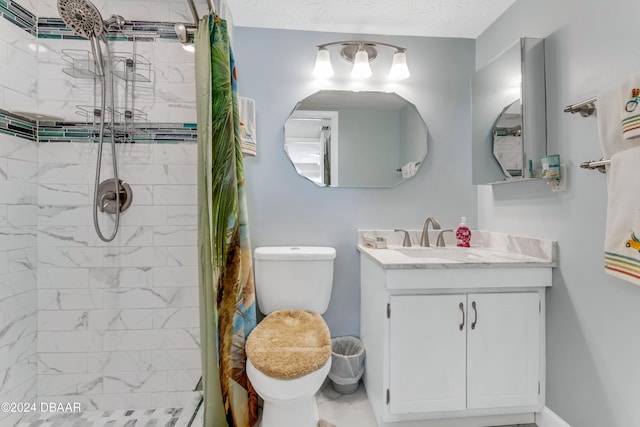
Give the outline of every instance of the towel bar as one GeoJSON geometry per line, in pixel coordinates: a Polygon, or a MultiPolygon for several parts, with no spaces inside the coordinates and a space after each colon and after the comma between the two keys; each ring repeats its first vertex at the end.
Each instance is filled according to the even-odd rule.
{"type": "Polygon", "coordinates": [[[606,160],[602,159],[598,161],[589,161],[581,163],[580,167],[585,169],[589,169],[593,170],[595,169],[602,173],[606,173],[606,171],[605,166],[610,164],[611,160],[606,160]]]}
{"type": "Polygon", "coordinates": [[[597,97],[593,97],[584,101],[574,104],[565,107],[564,112],[573,113],[571,114],[579,113],[583,117],[588,117],[592,115],[596,110],[595,103],[597,101],[597,97]]]}

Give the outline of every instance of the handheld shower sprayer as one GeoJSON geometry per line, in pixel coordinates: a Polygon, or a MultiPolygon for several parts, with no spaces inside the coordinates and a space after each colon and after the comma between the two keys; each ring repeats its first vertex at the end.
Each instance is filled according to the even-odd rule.
{"type": "MultiPolygon", "coordinates": [[[[111,55],[107,41],[107,33],[110,28],[122,29],[125,24],[124,17],[117,15],[113,15],[105,22],[96,7],[87,0],[58,0],[57,5],[61,17],[67,26],[73,30],[75,34],[86,38],[90,41],[96,67],[97,74],[101,81],[101,93],[100,122],[93,208],[93,217],[94,227],[99,238],[108,243],[115,238],[119,227],[120,215],[130,204],[132,199],[132,193],[129,185],[118,179],[114,129],[114,113],[111,114],[111,147],[113,174],[114,178],[100,183],[103,146],[105,130],[107,75],[105,71],[105,63],[100,44],[100,40],[104,43],[109,59],[111,55]],[[98,222],[98,208],[103,212],[115,213],[115,224],[112,232],[107,238],[101,231],[98,222]]],[[[110,110],[114,110],[114,95],[113,80],[110,80],[111,84],[110,99],[111,103],[110,110]]]]}

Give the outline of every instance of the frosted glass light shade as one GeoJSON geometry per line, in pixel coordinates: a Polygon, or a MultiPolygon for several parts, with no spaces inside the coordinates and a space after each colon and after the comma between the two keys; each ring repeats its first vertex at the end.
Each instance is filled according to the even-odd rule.
{"type": "Polygon", "coordinates": [[[406,61],[406,55],[404,51],[398,51],[393,55],[392,66],[388,77],[391,80],[403,80],[409,77],[410,73],[406,61]]]}
{"type": "Polygon", "coordinates": [[[365,50],[360,50],[355,54],[354,64],[353,68],[351,72],[351,77],[358,79],[364,79],[369,78],[372,74],[371,68],[370,68],[368,55],[365,50]]]}
{"type": "Polygon", "coordinates": [[[315,66],[313,72],[313,77],[320,79],[325,79],[330,77],[334,75],[334,73],[331,62],[330,57],[329,51],[325,48],[320,48],[317,53],[316,61],[315,66]]]}

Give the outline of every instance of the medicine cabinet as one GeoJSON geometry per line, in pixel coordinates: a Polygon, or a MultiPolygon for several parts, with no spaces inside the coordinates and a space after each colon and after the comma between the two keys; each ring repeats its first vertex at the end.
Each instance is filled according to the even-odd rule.
{"type": "Polygon", "coordinates": [[[522,38],[492,61],[475,72],[472,79],[472,172],[473,184],[490,184],[521,181],[527,179],[538,178],[541,167],[541,159],[547,155],[546,129],[545,59],[544,48],[544,39],[530,38],[522,38]]]}

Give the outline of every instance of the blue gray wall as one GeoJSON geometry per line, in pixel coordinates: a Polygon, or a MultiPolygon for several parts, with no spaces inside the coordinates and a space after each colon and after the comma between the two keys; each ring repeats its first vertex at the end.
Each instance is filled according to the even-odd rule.
{"type": "Polygon", "coordinates": [[[603,248],[607,198],[606,177],[594,171],[578,169],[579,162],[601,158],[595,117],[585,118],[561,112],[565,106],[597,95],[601,88],[619,85],[640,71],[640,55],[637,20],[640,13],[640,4],[635,0],[590,1],[518,0],[503,16],[477,39],[476,50],[477,67],[481,67],[520,36],[546,37],[547,116],[549,153],[558,153],[568,166],[568,188],[566,193],[551,193],[541,181],[479,188],[478,200],[479,225],[484,229],[557,239],[559,246],[559,267],[555,270],[553,287],[547,293],[547,405],[573,427],[627,427],[640,425],[640,365],[639,360],[640,288],[605,274],[603,268],[603,248]]]}
{"type": "Polygon", "coordinates": [[[359,258],[356,246],[358,228],[420,228],[428,216],[436,216],[444,227],[455,228],[463,215],[468,217],[473,227],[476,223],[476,190],[471,184],[470,160],[470,78],[474,68],[474,41],[462,39],[368,36],[345,34],[261,29],[237,27],[233,31],[240,94],[256,100],[257,115],[258,157],[245,159],[247,198],[253,246],[276,245],[329,245],[337,249],[332,299],[325,317],[333,336],[359,334],[359,258]],[[414,178],[392,189],[321,188],[298,176],[283,149],[284,123],[297,102],[320,89],[369,90],[394,91],[417,106],[429,129],[429,155],[414,178]],[[356,84],[347,80],[350,65],[340,58],[338,47],[330,48],[336,77],[323,85],[311,76],[318,44],[349,39],[365,39],[390,43],[406,47],[408,62],[412,75],[408,80],[393,84],[386,81],[393,51],[381,47],[379,58],[372,63],[374,76],[365,83],[356,84]]]}

